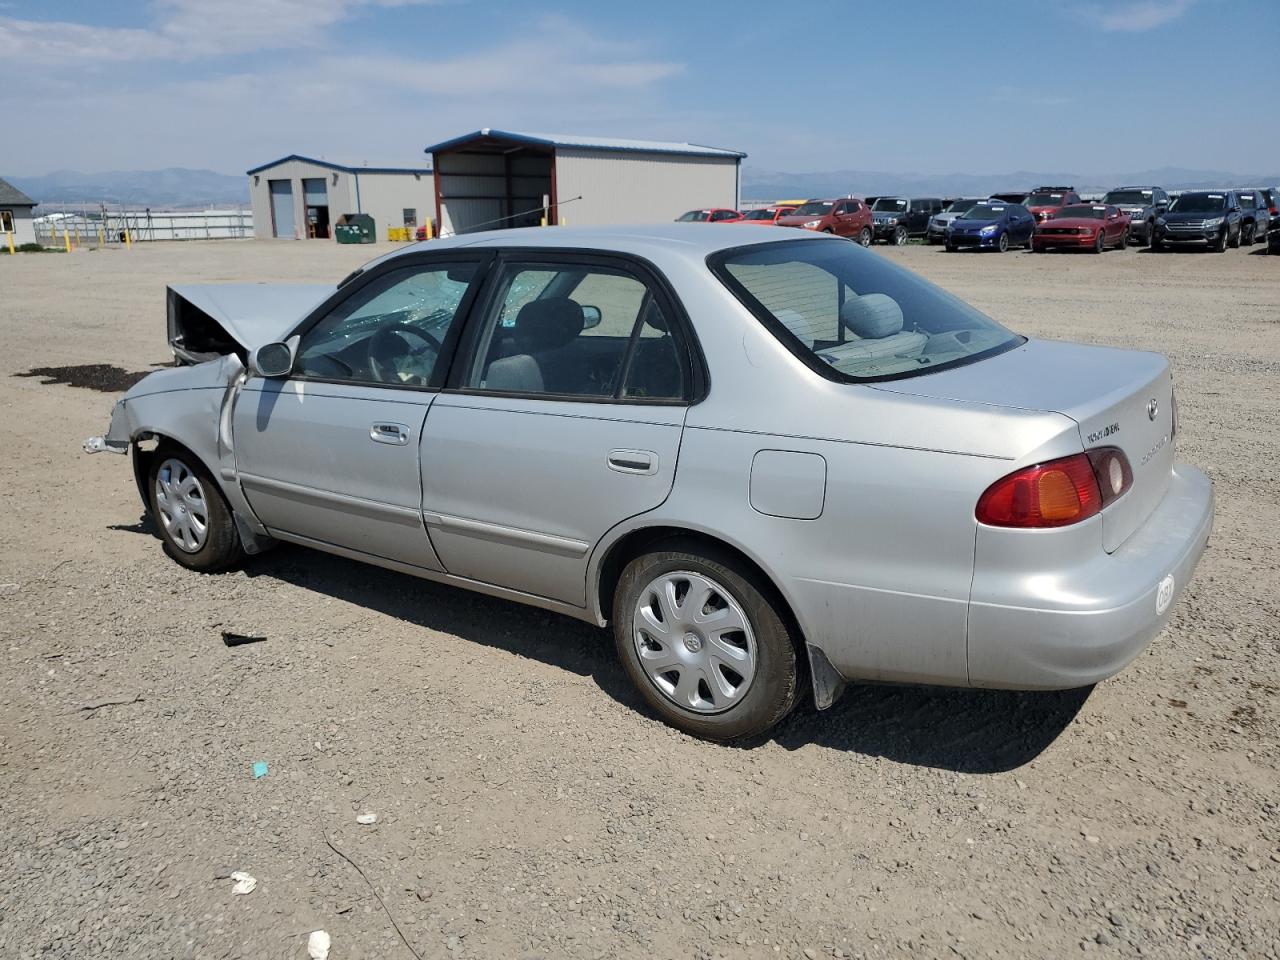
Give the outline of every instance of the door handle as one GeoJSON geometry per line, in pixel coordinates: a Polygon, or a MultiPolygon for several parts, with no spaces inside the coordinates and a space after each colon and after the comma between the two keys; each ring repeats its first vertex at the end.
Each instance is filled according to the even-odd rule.
{"type": "Polygon", "coordinates": [[[376,442],[394,445],[406,445],[409,441],[409,429],[407,425],[393,422],[378,422],[371,425],[370,433],[371,439],[376,442]]]}
{"type": "Polygon", "coordinates": [[[622,473],[638,475],[652,475],[656,473],[658,468],[658,459],[656,454],[651,451],[627,449],[617,449],[610,451],[606,463],[610,469],[622,473]]]}

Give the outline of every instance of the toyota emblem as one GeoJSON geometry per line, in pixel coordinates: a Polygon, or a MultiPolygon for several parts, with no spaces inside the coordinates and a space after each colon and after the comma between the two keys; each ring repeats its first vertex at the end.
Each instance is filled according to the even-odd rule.
{"type": "Polygon", "coordinates": [[[1149,402],[1147,406],[1147,413],[1150,421],[1155,421],[1157,417],[1159,408],[1157,400],[1153,398],[1149,402]]]}

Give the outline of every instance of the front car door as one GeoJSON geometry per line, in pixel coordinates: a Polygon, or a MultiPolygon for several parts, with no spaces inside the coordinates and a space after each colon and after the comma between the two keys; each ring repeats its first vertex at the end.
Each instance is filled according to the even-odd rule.
{"type": "Polygon", "coordinates": [[[360,278],[320,308],[297,332],[300,338],[291,375],[283,378],[250,378],[236,400],[232,421],[237,474],[247,499],[271,534],[281,539],[344,550],[436,571],[441,569],[421,520],[419,445],[427,411],[441,386],[485,259],[472,257],[398,258],[360,278]]]}
{"type": "Polygon", "coordinates": [[[449,574],[581,606],[586,604],[586,567],[590,550],[616,523],[659,506],[672,488],[686,408],[698,389],[686,319],[658,275],[628,258],[530,250],[503,254],[495,267],[450,378],[450,388],[436,400],[425,421],[422,471],[423,509],[434,547],[449,574]]]}

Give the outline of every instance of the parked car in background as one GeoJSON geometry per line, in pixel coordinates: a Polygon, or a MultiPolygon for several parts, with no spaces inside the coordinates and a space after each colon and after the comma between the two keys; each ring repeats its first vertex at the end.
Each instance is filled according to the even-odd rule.
{"type": "Polygon", "coordinates": [[[1073,187],[1045,187],[1036,187],[1026,198],[1024,204],[1032,213],[1037,221],[1044,221],[1053,215],[1056,211],[1064,206],[1081,203],[1081,199],[1073,187]]]}
{"type": "Polygon", "coordinates": [[[794,212],[795,206],[772,206],[742,212],[741,219],[732,222],[760,225],[776,225],[779,219],[794,212]]]}
{"type": "Polygon", "coordinates": [[[1031,250],[1039,252],[1055,249],[1067,249],[1086,250],[1100,254],[1108,247],[1123,249],[1128,245],[1131,217],[1112,204],[1079,204],[1061,208],[1052,218],[1036,226],[1031,250]]]}
{"type": "Polygon", "coordinates": [[[874,239],[900,245],[904,245],[911,236],[924,236],[927,232],[930,218],[941,211],[943,205],[940,198],[879,197],[872,205],[874,239]]]}
{"type": "Polygon", "coordinates": [[[1260,188],[1262,193],[1267,199],[1268,212],[1273,221],[1280,217],[1280,187],[1273,187],[1269,188],[1260,188]]]}
{"type": "Polygon", "coordinates": [[[865,247],[871,245],[873,234],[873,219],[871,210],[866,202],[851,197],[831,200],[812,200],[803,204],[791,213],[777,221],[778,225],[796,227],[855,240],[865,247]]]}
{"type": "Polygon", "coordinates": [[[1007,203],[1023,204],[1028,197],[1028,193],[1024,191],[1013,191],[1015,192],[997,193],[990,195],[989,199],[1007,203]]]}
{"type": "MultiPolygon", "coordinates": [[[[84,447],[126,456],[166,554],[184,568],[214,574],[282,541],[548,610],[610,630],[622,668],[649,709],[674,727],[714,741],[756,737],[780,723],[806,694],[826,709],[849,680],[1042,690],[1089,686],[1122,670],[1163,629],[1198,565],[1213,525],[1214,489],[1204,472],[1176,461],[1173,383],[1168,359],[1155,353],[1024,338],[895,263],[837,239],[789,231],[722,231],[671,223],[659,226],[496,230],[414,247],[373,261],[312,304],[315,287],[242,292],[234,337],[204,314],[193,331],[222,345],[211,361],[150,372],[114,406],[109,429],[84,447]]],[[[166,588],[139,592],[137,617],[167,612],[172,574],[156,574],[166,588]]],[[[226,590],[195,576],[180,585],[185,594],[226,590]]],[[[653,732],[637,720],[630,743],[653,742],[653,732]]],[[[1136,683],[1112,695],[1145,696],[1136,683]]],[[[487,703],[459,706],[481,718],[487,703]]]]}
{"type": "Polygon", "coordinates": [[[1130,240],[1150,245],[1155,237],[1155,220],[1167,210],[1169,200],[1167,192],[1162,188],[1155,186],[1127,186],[1110,190],[1103,198],[1103,203],[1115,205],[1130,218],[1130,240]]]}
{"type": "Polygon", "coordinates": [[[1280,254],[1280,218],[1272,219],[1268,235],[1268,241],[1267,250],[1268,254],[1280,254]]]}
{"type": "Polygon", "coordinates": [[[742,215],[739,211],[728,208],[702,208],[688,211],[677,218],[677,222],[732,222],[742,219],[742,215]]]}
{"type": "Polygon", "coordinates": [[[1035,218],[1024,205],[987,200],[974,205],[950,223],[947,229],[946,248],[950,253],[960,249],[994,249],[1004,253],[1012,246],[1023,246],[1030,249],[1035,230],[1035,218]]]}
{"type": "Polygon", "coordinates": [[[1260,190],[1253,189],[1235,190],[1241,209],[1241,230],[1240,243],[1245,246],[1251,246],[1256,239],[1265,241],[1269,230],[1271,218],[1267,206],[1267,199],[1260,190]]]}
{"type": "Polygon", "coordinates": [[[1198,191],[1183,193],[1172,200],[1167,211],[1156,222],[1156,240],[1151,249],[1160,251],[1168,245],[1202,244],[1222,253],[1228,246],[1239,247],[1241,240],[1241,212],[1239,202],[1233,190],[1218,191],[1198,191]]]}
{"type": "Polygon", "coordinates": [[[926,234],[929,244],[939,244],[945,242],[947,225],[976,204],[982,202],[983,198],[957,198],[950,201],[941,212],[931,217],[926,234]]]}

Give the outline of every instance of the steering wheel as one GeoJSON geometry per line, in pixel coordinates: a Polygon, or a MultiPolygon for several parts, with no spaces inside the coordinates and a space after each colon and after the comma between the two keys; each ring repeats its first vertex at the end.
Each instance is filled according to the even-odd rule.
{"type": "Polygon", "coordinates": [[[398,321],[393,321],[380,327],[367,341],[367,362],[374,379],[383,383],[415,382],[421,385],[426,383],[426,377],[414,375],[407,381],[400,377],[396,361],[405,357],[420,357],[428,348],[433,355],[427,369],[431,368],[442,349],[442,344],[435,336],[417,327],[398,321]],[[422,347],[415,350],[407,338],[417,339],[423,343],[422,347]]]}

